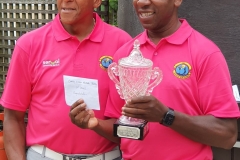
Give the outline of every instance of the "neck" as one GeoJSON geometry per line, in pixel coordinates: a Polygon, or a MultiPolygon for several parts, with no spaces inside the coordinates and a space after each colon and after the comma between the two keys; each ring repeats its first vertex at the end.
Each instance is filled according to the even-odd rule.
{"type": "Polygon", "coordinates": [[[94,17],[91,21],[83,23],[73,24],[67,25],[69,24],[65,25],[67,24],[64,25],[63,23],[63,26],[69,34],[70,34],[78,38],[79,41],[82,41],[84,39],[91,33],[95,26],[95,21],[94,17]]]}
{"type": "Polygon", "coordinates": [[[169,26],[169,27],[161,29],[162,30],[147,30],[147,33],[149,38],[153,43],[157,45],[160,41],[161,39],[171,35],[172,34],[177,31],[180,26],[181,26],[181,22],[178,20],[177,22],[172,25],[169,26]]]}

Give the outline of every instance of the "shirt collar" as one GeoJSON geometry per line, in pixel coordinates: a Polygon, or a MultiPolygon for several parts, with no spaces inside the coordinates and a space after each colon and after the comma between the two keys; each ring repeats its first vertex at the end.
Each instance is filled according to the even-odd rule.
{"type": "MultiPolygon", "coordinates": [[[[180,19],[181,25],[178,30],[169,36],[162,39],[162,40],[164,39],[170,43],[173,44],[180,45],[178,44],[183,44],[188,38],[191,34],[193,30],[193,29],[185,19],[180,19]]],[[[147,34],[147,30],[145,30],[139,38],[140,43],[143,44],[150,40],[147,34]]],[[[138,38],[137,36],[136,38],[138,38]]]]}
{"type": "MultiPolygon", "coordinates": [[[[99,14],[93,13],[94,14],[93,16],[95,19],[95,25],[93,30],[89,35],[89,36],[84,39],[90,39],[92,41],[97,42],[101,42],[103,40],[104,34],[104,24],[101,19],[98,15],[99,14]]],[[[60,19],[60,15],[58,13],[53,21],[52,29],[53,29],[54,36],[57,41],[61,41],[74,37],[66,31],[61,23],[60,19]]]]}

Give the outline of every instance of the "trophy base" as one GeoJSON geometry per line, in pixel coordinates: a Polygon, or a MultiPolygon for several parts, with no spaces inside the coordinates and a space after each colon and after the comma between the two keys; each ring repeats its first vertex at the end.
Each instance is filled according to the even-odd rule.
{"type": "Polygon", "coordinates": [[[148,122],[146,121],[140,124],[125,124],[123,123],[119,120],[117,120],[114,124],[114,135],[115,137],[126,138],[137,140],[143,140],[144,138],[147,134],[149,130],[148,126],[148,122]]]}

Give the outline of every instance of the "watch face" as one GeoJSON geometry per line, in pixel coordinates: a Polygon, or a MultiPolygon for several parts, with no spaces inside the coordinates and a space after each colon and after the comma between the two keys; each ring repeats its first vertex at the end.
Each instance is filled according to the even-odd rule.
{"type": "Polygon", "coordinates": [[[162,124],[166,126],[168,126],[172,125],[173,122],[175,118],[174,114],[174,110],[173,109],[169,109],[169,110],[164,117],[162,121],[162,124]]]}
{"type": "Polygon", "coordinates": [[[170,125],[173,123],[175,116],[174,118],[174,114],[173,116],[172,114],[168,112],[166,115],[165,124],[169,126],[170,125]]]}

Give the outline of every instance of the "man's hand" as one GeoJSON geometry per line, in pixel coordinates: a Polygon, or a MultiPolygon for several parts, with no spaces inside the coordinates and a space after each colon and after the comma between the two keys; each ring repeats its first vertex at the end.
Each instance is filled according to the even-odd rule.
{"type": "Polygon", "coordinates": [[[80,99],[76,101],[71,107],[69,115],[71,119],[72,123],[83,129],[90,129],[93,131],[109,140],[118,144],[120,143],[120,139],[118,137],[114,137],[112,133],[113,133],[113,123],[117,120],[115,119],[108,119],[104,120],[98,119],[96,118],[93,111],[87,108],[86,104],[83,99],[80,99]]]}
{"type": "Polygon", "coordinates": [[[72,123],[83,129],[92,129],[97,126],[99,122],[98,121],[94,114],[95,113],[91,110],[86,108],[86,103],[84,103],[84,100],[80,99],[76,101],[71,107],[69,115],[71,119],[72,123]]]}
{"type": "Polygon", "coordinates": [[[162,119],[164,115],[168,110],[168,108],[162,104],[159,100],[152,96],[140,96],[142,97],[137,97],[133,98],[129,101],[125,105],[122,109],[122,114],[129,117],[137,118],[146,120],[150,122],[160,122],[162,119]]]}

